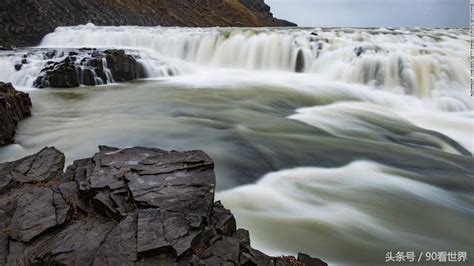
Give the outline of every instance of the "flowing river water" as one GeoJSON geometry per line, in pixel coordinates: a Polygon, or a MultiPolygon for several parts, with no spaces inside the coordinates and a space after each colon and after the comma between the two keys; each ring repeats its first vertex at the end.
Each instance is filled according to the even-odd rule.
{"type": "Polygon", "coordinates": [[[274,255],[302,251],[335,264],[379,265],[384,263],[386,251],[465,251],[474,259],[474,100],[469,97],[469,37],[466,29],[293,29],[98,27],[90,25],[60,28],[45,37],[37,49],[94,47],[99,48],[122,48],[139,55],[149,78],[132,82],[71,89],[33,89],[33,82],[47,59],[37,55],[27,55],[28,63],[16,72],[14,66],[29,49],[0,54],[0,80],[12,82],[18,88],[29,92],[33,102],[33,116],[19,123],[15,144],[0,148],[0,161],[12,160],[36,152],[44,146],[53,146],[65,152],[68,162],[94,154],[99,144],[122,147],[138,145],[180,150],[203,149],[215,160],[218,189],[217,198],[236,215],[238,225],[250,229],[253,245],[274,255]]]}

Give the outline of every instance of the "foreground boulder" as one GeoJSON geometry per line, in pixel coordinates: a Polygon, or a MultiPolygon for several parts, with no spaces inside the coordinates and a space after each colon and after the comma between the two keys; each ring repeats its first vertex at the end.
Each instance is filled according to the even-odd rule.
{"type": "Polygon", "coordinates": [[[219,202],[214,202],[215,180],[212,160],[202,151],[179,152],[140,147],[121,149],[102,146],[92,158],[78,160],[68,167],[63,177],[62,170],[64,155],[53,148],[46,148],[36,154],[17,161],[0,164],[0,180],[3,185],[0,196],[0,264],[15,265],[327,265],[322,261],[300,253],[297,258],[291,256],[271,257],[251,248],[248,230],[237,229],[234,215],[219,202]]]}
{"type": "MultiPolygon", "coordinates": [[[[41,53],[45,59],[50,59],[46,63],[40,74],[36,79],[33,85],[38,88],[52,87],[65,88],[77,87],[81,85],[87,85],[91,86],[105,84],[113,82],[124,82],[146,77],[145,71],[143,65],[137,60],[140,56],[129,54],[123,50],[110,49],[104,51],[93,49],[84,48],[79,50],[65,51],[54,50],[44,51],[35,51],[31,53],[41,53]]],[[[23,60],[20,64],[14,65],[17,71],[21,70],[23,64],[28,64],[28,60],[23,60]]]]}
{"type": "Polygon", "coordinates": [[[31,110],[32,104],[28,94],[20,91],[15,90],[11,83],[6,83],[0,82],[0,146],[8,144],[13,143],[16,131],[16,127],[19,121],[25,117],[31,115],[31,110]]]}

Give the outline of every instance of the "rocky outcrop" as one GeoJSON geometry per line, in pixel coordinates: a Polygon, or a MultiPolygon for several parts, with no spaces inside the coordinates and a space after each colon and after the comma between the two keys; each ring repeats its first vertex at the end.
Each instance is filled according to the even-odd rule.
{"type": "Polygon", "coordinates": [[[0,146],[8,144],[13,142],[16,131],[16,127],[19,121],[25,117],[31,115],[31,110],[32,104],[28,94],[20,91],[15,90],[11,83],[6,83],[0,82],[0,146]]]}
{"type": "Polygon", "coordinates": [[[4,25],[0,29],[0,46],[36,46],[46,34],[52,32],[57,26],[68,26],[84,24],[91,22],[97,25],[113,25],[168,26],[252,26],[295,26],[295,24],[274,18],[268,5],[262,0],[200,0],[192,1],[146,0],[141,1],[129,0],[56,0],[52,1],[34,0],[2,0],[2,7],[0,11],[0,24],[4,25]]]}
{"type": "MultiPolygon", "coordinates": [[[[111,49],[102,51],[95,49],[82,48],[82,49],[68,51],[50,50],[45,51],[39,50],[33,51],[29,53],[41,54],[45,59],[49,59],[34,83],[34,87],[40,88],[51,87],[64,88],[77,87],[81,85],[87,85],[91,86],[105,84],[113,82],[121,82],[133,80],[146,77],[145,71],[143,65],[137,61],[139,55],[131,55],[122,50],[111,49]]],[[[15,66],[17,71],[21,70],[23,64],[28,64],[27,59],[15,66]]]]}
{"type": "Polygon", "coordinates": [[[251,247],[248,230],[237,229],[234,215],[219,202],[214,202],[215,180],[212,160],[202,151],[181,152],[139,147],[120,149],[102,146],[93,157],[75,161],[66,171],[63,178],[61,169],[64,163],[64,156],[53,148],[46,148],[36,154],[14,162],[0,164],[0,180],[2,184],[0,197],[0,264],[15,265],[327,265],[322,261],[300,253],[297,258],[291,256],[271,257],[251,247]]]}

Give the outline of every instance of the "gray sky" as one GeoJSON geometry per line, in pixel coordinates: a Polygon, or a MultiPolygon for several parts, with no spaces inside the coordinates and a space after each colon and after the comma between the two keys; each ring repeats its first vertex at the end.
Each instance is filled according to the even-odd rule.
{"type": "Polygon", "coordinates": [[[265,2],[270,5],[275,16],[284,19],[294,22],[301,26],[330,27],[340,27],[344,26],[363,27],[469,27],[469,0],[266,0],[265,2]]]}

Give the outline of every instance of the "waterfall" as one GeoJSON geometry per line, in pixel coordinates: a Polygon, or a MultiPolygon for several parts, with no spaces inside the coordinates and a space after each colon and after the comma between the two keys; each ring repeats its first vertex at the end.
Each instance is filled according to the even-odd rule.
{"type": "MultiPolygon", "coordinates": [[[[246,70],[300,72],[317,75],[326,79],[366,85],[420,97],[430,97],[434,94],[444,96],[454,91],[467,92],[469,85],[468,35],[465,29],[328,29],[229,28],[191,28],[122,26],[118,27],[104,27],[89,24],[72,27],[60,27],[43,38],[40,47],[44,48],[85,47],[130,49],[140,51],[150,77],[160,77],[171,71],[175,74],[190,73],[193,69],[205,67],[234,68],[246,70]],[[166,70],[149,62],[158,59],[170,61],[166,70]]],[[[6,67],[5,59],[0,59],[0,69],[10,68],[8,76],[13,66],[6,67]]]]}

